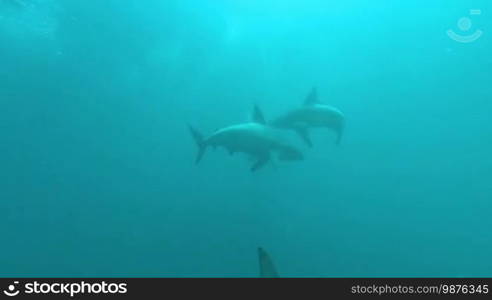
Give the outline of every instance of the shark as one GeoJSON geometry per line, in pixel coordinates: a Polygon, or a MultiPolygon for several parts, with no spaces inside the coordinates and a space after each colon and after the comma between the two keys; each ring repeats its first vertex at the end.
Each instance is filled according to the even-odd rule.
{"type": "Polygon", "coordinates": [[[237,124],[219,129],[209,136],[206,137],[200,132],[192,126],[188,125],[191,134],[198,148],[198,151],[195,162],[197,164],[202,160],[207,148],[212,147],[212,148],[223,147],[232,155],[236,153],[244,153],[249,155],[256,160],[250,170],[254,172],[265,166],[276,155],[277,159],[283,161],[297,161],[305,159],[303,153],[295,147],[279,136],[277,130],[268,125],[262,112],[258,106],[254,106],[254,109],[251,122],[237,124]]]}
{"type": "Polygon", "coordinates": [[[276,278],[280,277],[273,262],[269,254],[261,247],[258,248],[258,253],[259,269],[260,271],[259,276],[262,278],[276,278]]]}
{"type": "Polygon", "coordinates": [[[340,144],[344,129],[345,117],[341,111],[334,107],[320,102],[318,99],[317,87],[313,87],[304,102],[303,106],[289,111],[271,122],[271,126],[282,129],[294,130],[310,148],[313,146],[309,133],[309,130],[313,128],[328,128],[333,130],[337,133],[336,144],[340,144]]]}

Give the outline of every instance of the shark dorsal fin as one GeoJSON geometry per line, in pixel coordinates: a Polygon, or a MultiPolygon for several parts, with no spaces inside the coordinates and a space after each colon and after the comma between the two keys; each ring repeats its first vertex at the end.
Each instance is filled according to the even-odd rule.
{"type": "Polygon", "coordinates": [[[308,95],[305,100],[304,103],[305,106],[311,106],[320,103],[318,99],[317,87],[313,87],[308,95]]]}
{"type": "Polygon", "coordinates": [[[268,254],[262,247],[258,248],[258,254],[260,269],[260,277],[263,278],[278,278],[279,276],[277,271],[273,263],[273,262],[268,254]]]}
{"type": "Polygon", "coordinates": [[[254,122],[265,125],[266,123],[266,121],[262,112],[260,108],[256,105],[255,104],[252,117],[254,122]]]}

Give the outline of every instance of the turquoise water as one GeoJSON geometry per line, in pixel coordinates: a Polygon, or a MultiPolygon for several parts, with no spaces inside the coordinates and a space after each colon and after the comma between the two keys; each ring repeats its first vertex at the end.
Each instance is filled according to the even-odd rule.
{"type": "Polygon", "coordinates": [[[226,0],[122,0],[0,0],[0,166],[0,237],[0,276],[61,276],[258,277],[257,247],[267,249],[281,276],[366,277],[492,276],[492,217],[492,86],[492,1],[446,0],[416,1],[226,0]],[[206,134],[229,125],[247,121],[254,103],[260,106],[268,120],[300,105],[313,85],[318,87],[320,100],[341,110],[346,115],[346,129],[341,145],[335,145],[332,131],[319,129],[312,132],[313,148],[306,147],[293,133],[284,132],[305,153],[305,161],[271,165],[251,174],[249,159],[220,150],[208,151],[199,166],[194,164],[197,149],[186,127],[189,122],[206,134]],[[467,44],[450,38],[445,31],[473,37],[478,29],[484,34],[467,44]]]}

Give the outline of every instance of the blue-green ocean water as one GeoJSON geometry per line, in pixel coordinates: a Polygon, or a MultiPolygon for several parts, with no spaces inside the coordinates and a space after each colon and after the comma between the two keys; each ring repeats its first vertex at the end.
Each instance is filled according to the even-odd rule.
{"type": "Polygon", "coordinates": [[[258,277],[257,246],[265,248],[274,260],[281,276],[365,277],[396,276],[492,276],[492,119],[492,2],[483,0],[349,1],[319,0],[100,0],[0,0],[0,12],[0,272],[0,276],[63,276],[258,277]],[[312,86],[317,86],[321,101],[337,107],[346,115],[346,129],[341,145],[334,145],[334,135],[328,130],[314,130],[312,150],[293,137],[307,157],[301,162],[276,164],[251,174],[249,160],[221,151],[209,151],[198,166],[193,165],[197,149],[186,127],[189,122],[208,135],[218,128],[246,121],[254,104],[260,105],[268,119],[300,105],[312,86]],[[471,43],[456,42],[445,33],[450,29],[466,37],[481,29],[483,35],[471,43]],[[469,30],[465,25],[464,16],[473,22],[469,30]],[[481,15],[470,14],[470,9],[481,9],[481,15]]]}

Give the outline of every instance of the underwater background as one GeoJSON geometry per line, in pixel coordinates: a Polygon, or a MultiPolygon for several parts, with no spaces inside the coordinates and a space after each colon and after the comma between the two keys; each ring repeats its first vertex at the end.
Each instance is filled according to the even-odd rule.
{"type": "Polygon", "coordinates": [[[492,1],[464,0],[399,1],[381,0],[263,0],[0,0],[0,273],[3,277],[258,277],[257,247],[264,247],[272,257],[281,277],[492,277],[492,121],[492,1]],[[197,149],[186,127],[189,122],[208,135],[220,127],[247,121],[254,103],[260,106],[268,120],[301,105],[309,90],[316,85],[321,101],[339,108],[346,115],[346,129],[341,144],[336,146],[334,134],[326,129],[313,131],[313,149],[293,137],[307,157],[302,162],[280,163],[251,174],[248,159],[221,151],[208,151],[200,165],[193,164],[197,149]],[[479,30],[484,33],[473,42],[459,42],[446,34],[448,30],[467,36],[479,30]]]}

